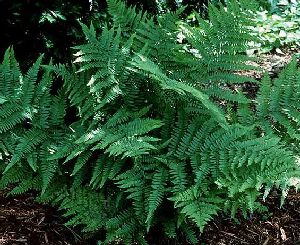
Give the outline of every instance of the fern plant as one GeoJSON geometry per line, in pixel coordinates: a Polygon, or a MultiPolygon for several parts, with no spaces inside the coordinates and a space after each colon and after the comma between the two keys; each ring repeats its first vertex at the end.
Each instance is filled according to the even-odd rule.
{"type": "Polygon", "coordinates": [[[59,173],[59,162],[56,160],[50,160],[49,158],[55,145],[62,141],[68,136],[68,130],[64,123],[65,109],[65,97],[62,92],[55,96],[51,96],[50,92],[52,80],[52,76],[50,71],[45,71],[42,75],[40,70],[42,55],[24,76],[21,72],[19,66],[14,57],[13,51],[10,47],[6,52],[1,68],[1,112],[2,116],[1,125],[1,134],[2,136],[1,149],[5,156],[5,167],[1,185],[5,186],[10,183],[20,182],[11,193],[20,193],[31,188],[36,188],[44,192],[47,188],[55,175],[59,173]],[[17,173],[23,173],[30,169],[29,173],[22,176],[17,173]],[[8,176],[14,176],[12,179],[8,176]]]}
{"type": "Polygon", "coordinates": [[[296,59],[273,81],[266,77],[263,81],[255,101],[251,101],[242,91],[232,89],[233,85],[254,81],[236,74],[236,71],[251,68],[246,62],[250,60],[244,53],[252,37],[247,33],[247,25],[251,12],[244,11],[253,5],[246,1],[229,1],[226,8],[222,5],[209,7],[209,23],[199,17],[199,26],[189,27],[180,20],[180,10],[175,13],[167,13],[154,20],[145,13],[138,12],[118,0],[108,0],[108,6],[113,22],[97,31],[93,25],[81,24],[87,43],[76,46],[75,60],[72,66],[51,63],[41,68],[42,56],[23,76],[14,57],[12,49],[8,49],[0,68],[0,100],[1,166],[2,173],[0,188],[13,184],[12,195],[36,189],[40,194],[36,200],[57,206],[68,220],[67,225],[82,227],[85,233],[105,232],[105,237],[99,244],[108,244],[118,241],[128,244],[147,244],[146,234],[158,226],[168,238],[175,239],[178,234],[183,234],[189,242],[196,244],[198,231],[202,232],[209,221],[220,212],[229,212],[233,218],[241,210],[244,216],[264,208],[259,199],[266,199],[272,187],[281,188],[284,198],[288,190],[299,177],[298,154],[298,70],[296,59]],[[55,94],[51,93],[51,84],[54,78],[64,80],[63,87],[55,94]],[[66,120],[68,110],[77,111],[72,121],[66,120]]]}

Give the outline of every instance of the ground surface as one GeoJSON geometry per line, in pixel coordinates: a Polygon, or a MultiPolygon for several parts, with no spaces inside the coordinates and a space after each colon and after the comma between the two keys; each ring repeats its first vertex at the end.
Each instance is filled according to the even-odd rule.
{"type": "Polygon", "coordinates": [[[251,218],[247,220],[242,220],[240,224],[238,224],[229,219],[219,217],[214,220],[205,231],[201,241],[210,245],[238,245],[242,244],[257,245],[272,245],[277,244],[296,245],[300,245],[300,193],[292,192],[288,196],[284,205],[281,209],[280,206],[280,199],[279,194],[274,194],[267,199],[266,204],[269,209],[269,214],[261,215],[256,214],[251,218]]]}
{"type": "MultiPolygon", "coordinates": [[[[200,244],[215,245],[242,245],[246,244],[253,245],[273,245],[277,244],[294,245],[300,244],[300,193],[292,192],[288,195],[285,205],[281,209],[279,208],[280,202],[279,194],[273,193],[266,202],[271,215],[261,215],[257,214],[247,220],[242,220],[240,224],[237,223],[228,218],[222,217],[217,217],[206,229],[203,236],[200,239],[200,244]]],[[[90,245],[96,245],[96,243],[82,239],[72,230],[65,227],[61,218],[53,209],[47,206],[36,204],[31,195],[25,195],[18,197],[5,197],[4,193],[0,191],[0,245],[81,245],[85,244],[90,245]]],[[[184,242],[169,242],[163,244],[176,245],[188,245],[184,242]]],[[[151,242],[150,245],[160,245],[160,242],[151,242]]],[[[153,234],[157,239],[153,240],[159,240],[159,234],[153,234]]]]}
{"type": "Polygon", "coordinates": [[[60,217],[56,214],[52,208],[43,205],[39,205],[34,202],[34,198],[30,195],[24,195],[16,197],[6,197],[4,192],[0,192],[0,245],[74,245],[85,244],[87,243],[82,243],[77,239],[74,231],[65,227],[60,217]]]}

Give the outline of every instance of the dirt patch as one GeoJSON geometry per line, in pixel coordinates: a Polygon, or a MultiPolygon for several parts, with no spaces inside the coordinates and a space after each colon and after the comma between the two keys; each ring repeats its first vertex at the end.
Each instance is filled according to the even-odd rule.
{"type": "Polygon", "coordinates": [[[292,49],[288,47],[284,48],[283,48],[279,51],[274,50],[273,52],[262,54],[257,55],[256,57],[257,61],[251,61],[247,62],[247,64],[259,68],[259,70],[245,70],[236,72],[236,74],[238,74],[246,76],[253,78],[257,80],[260,80],[265,73],[269,74],[272,77],[276,77],[279,72],[290,62],[295,54],[300,53],[300,49],[292,49]]]}
{"type": "Polygon", "coordinates": [[[300,193],[292,192],[287,198],[284,206],[280,209],[280,199],[279,194],[273,194],[266,202],[269,212],[264,215],[260,214],[255,214],[247,220],[241,220],[240,223],[235,222],[229,218],[221,217],[216,218],[205,230],[200,240],[205,244],[214,245],[246,245],[244,244],[253,245],[267,245],[282,244],[289,245],[296,244],[300,245],[300,193]]]}
{"type": "MultiPolygon", "coordinates": [[[[209,224],[200,238],[199,244],[212,245],[274,245],[278,244],[291,245],[300,245],[300,194],[293,191],[289,194],[283,207],[280,209],[280,195],[275,192],[267,199],[266,205],[270,212],[263,214],[255,214],[247,220],[241,218],[239,224],[226,216],[218,216],[209,224]]],[[[94,241],[81,238],[74,230],[68,228],[63,225],[64,221],[54,209],[46,205],[41,205],[34,202],[34,198],[31,194],[14,197],[5,197],[4,193],[0,191],[0,245],[96,245],[96,238],[94,241]]],[[[182,241],[179,236],[176,241],[162,241],[162,233],[158,230],[152,233],[149,240],[149,245],[160,245],[164,244],[173,245],[188,245],[187,241],[182,241]]]]}
{"type": "Polygon", "coordinates": [[[16,197],[6,197],[4,192],[0,192],[0,245],[76,245],[83,244],[79,236],[73,230],[66,228],[63,224],[63,220],[56,214],[54,209],[45,205],[40,205],[34,202],[34,197],[31,195],[24,195],[16,197]]]}

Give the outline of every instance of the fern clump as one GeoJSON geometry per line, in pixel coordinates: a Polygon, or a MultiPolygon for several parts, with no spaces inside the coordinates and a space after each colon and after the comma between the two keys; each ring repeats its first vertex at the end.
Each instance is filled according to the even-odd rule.
{"type": "Polygon", "coordinates": [[[299,141],[300,137],[299,130],[299,90],[300,83],[299,76],[299,70],[297,67],[297,62],[295,59],[278,75],[280,76],[273,81],[266,75],[262,80],[261,85],[257,99],[257,116],[260,124],[263,131],[270,133],[278,134],[285,137],[290,138],[290,140],[299,141]]]}
{"type": "Polygon", "coordinates": [[[81,24],[87,42],[77,46],[73,66],[52,63],[41,67],[42,57],[23,75],[14,57],[12,49],[8,49],[0,68],[0,131],[1,167],[3,171],[0,186],[15,185],[10,194],[17,194],[36,189],[40,194],[38,201],[51,203],[59,208],[68,220],[67,225],[82,227],[84,232],[90,233],[104,231],[106,236],[100,243],[105,244],[121,240],[126,244],[147,244],[145,235],[156,226],[161,228],[167,238],[174,239],[179,234],[184,234],[191,243],[197,244],[197,231],[202,232],[208,222],[221,212],[229,212],[233,218],[240,210],[245,215],[264,208],[259,200],[267,198],[269,191],[274,187],[281,189],[284,197],[289,189],[299,177],[298,154],[298,97],[299,70],[295,59],[274,81],[267,77],[260,83],[239,75],[235,72],[251,68],[247,62],[251,59],[244,54],[252,37],[247,32],[251,6],[245,1],[229,1],[226,8],[222,5],[209,7],[209,21],[198,18],[199,26],[189,26],[180,20],[181,9],[175,13],[167,13],[155,19],[116,0],[108,0],[108,11],[114,18],[111,24],[98,31],[91,25],[81,24]],[[259,90],[256,100],[252,101],[241,90],[232,90],[232,85],[250,82],[257,82],[259,90]],[[56,94],[50,93],[53,79],[63,79],[63,86],[56,94]],[[68,121],[68,110],[76,111],[77,115],[68,121]]]}
{"type": "Polygon", "coordinates": [[[21,72],[19,66],[14,57],[13,49],[9,48],[6,52],[4,58],[0,71],[1,82],[1,97],[2,101],[1,106],[1,136],[2,134],[1,147],[2,153],[5,157],[4,166],[4,174],[1,183],[4,186],[10,183],[14,183],[19,182],[19,186],[12,190],[13,193],[20,193],[25,190],[35,188],[44,192],[47,188],[55,175],[59,173],[59,162],[56,160],[50,160],[49,157],[52,153],[52,149],[68,135],[67,131],[69,131],[64,122],[65,110],[65,97],[63,93],[53,96],[50,93],[53,76],[50,71],[45,71],[41,75],[41,68],[42,56],[40,56],[36,62],[28,71],[24,76],[21,72]],[[18,174],[19,171],[23,172],[23,176],[18,174]],[[10,176],[13,178],[6,178],[10,176]]]}

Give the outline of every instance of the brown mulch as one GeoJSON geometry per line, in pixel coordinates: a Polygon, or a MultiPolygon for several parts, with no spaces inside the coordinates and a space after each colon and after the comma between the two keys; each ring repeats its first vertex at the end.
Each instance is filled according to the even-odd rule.
{"type": "Polygon", "coordinates": [[[23,195],[16,197],[6,197],[4,192],[0,192],[0,245],[79,245],[88,243],[82,243],[80,237],[72,230],[63,226],[63,220],[56,214],[54,209],[45,205],[40,205],[35,202],[32,195],[23,195]]]}
{"type": "Polygon", "coordinates": [[[257,80],[260,80],[265,73],[267,73],[272,77],[276,76],[292,59],[293,57],[296,53],[300,54],[300,50],[299,48],[295,48],[283,47],[283,48],[276,50],[278,51],[275,50],[269,53],[260,54],[256,56],[257,61],[253,61],[247,62],[247,64],[252,66],[257,67],[262,70],[255,70],[241,71],[235,73],[238,74],[246,76],[253,78],[257,80]]]}
{"type": "Polygon", "coordinates": [[[257,61],[253,62],[248,62],[248,64],[259,68],[262,69],[261,71],[257,70],[253,70],[237,72],[237,74],[243,75],[246,76],[253,78],[257,80],[260,80],[265,73],[267,73],[272,77],[277,75],[280,70],[284,67],[292,60],[293,54],[288,52],[284,53],[273,53],[261,54],[261,55],[257,57],[257,61]]]}
{"type": "MultiPolygon", "coordinates": [[[[300,245],[300,193],[291,191],[286,200],[284,206],[280,209],[280,195],[275,192],[270,195],[266,202],[269,212],[265,214],[256,214],[248,219],[240,219],[240,223],[224,216],[217,217],[209,224],[200,238],[199,245],[246,245],[274,245],[278,244],[291,245],[300,245]]],[[[82,239],[76,232],[64,226],[62,218],[58,215],[54,209],[48,206],[37,204],[34,200],[33,196],[29,194],[16,197],[6,197],[4,193],[0,191],[0,245],[96,245],[95,241],[90,241],[82,239]]],[[[163,244],[175,245],[188,244],[185,242],[169,242],[163,244]]],[[[150,245],[158,245],[162,243],[150,242],[150,245]]],[[[159,240],[160,234],[155,234],[159,240]]]]}
{"type": "Polygon", "coordinates": [[[205,230],[201,238],[201,242],[208,245],[273,245],[277,244],[292,245],[300,245],[300,194],[293,191],[288,196],[285,203],[281,209],[280,206],[280,194],[274,193],[266,200],[266,204],[269,209],[269,213],[264,214],[256,214],[247,220],[243,219],[238,223],[229,218],[221,217],[216,218],[205,230]]]}

